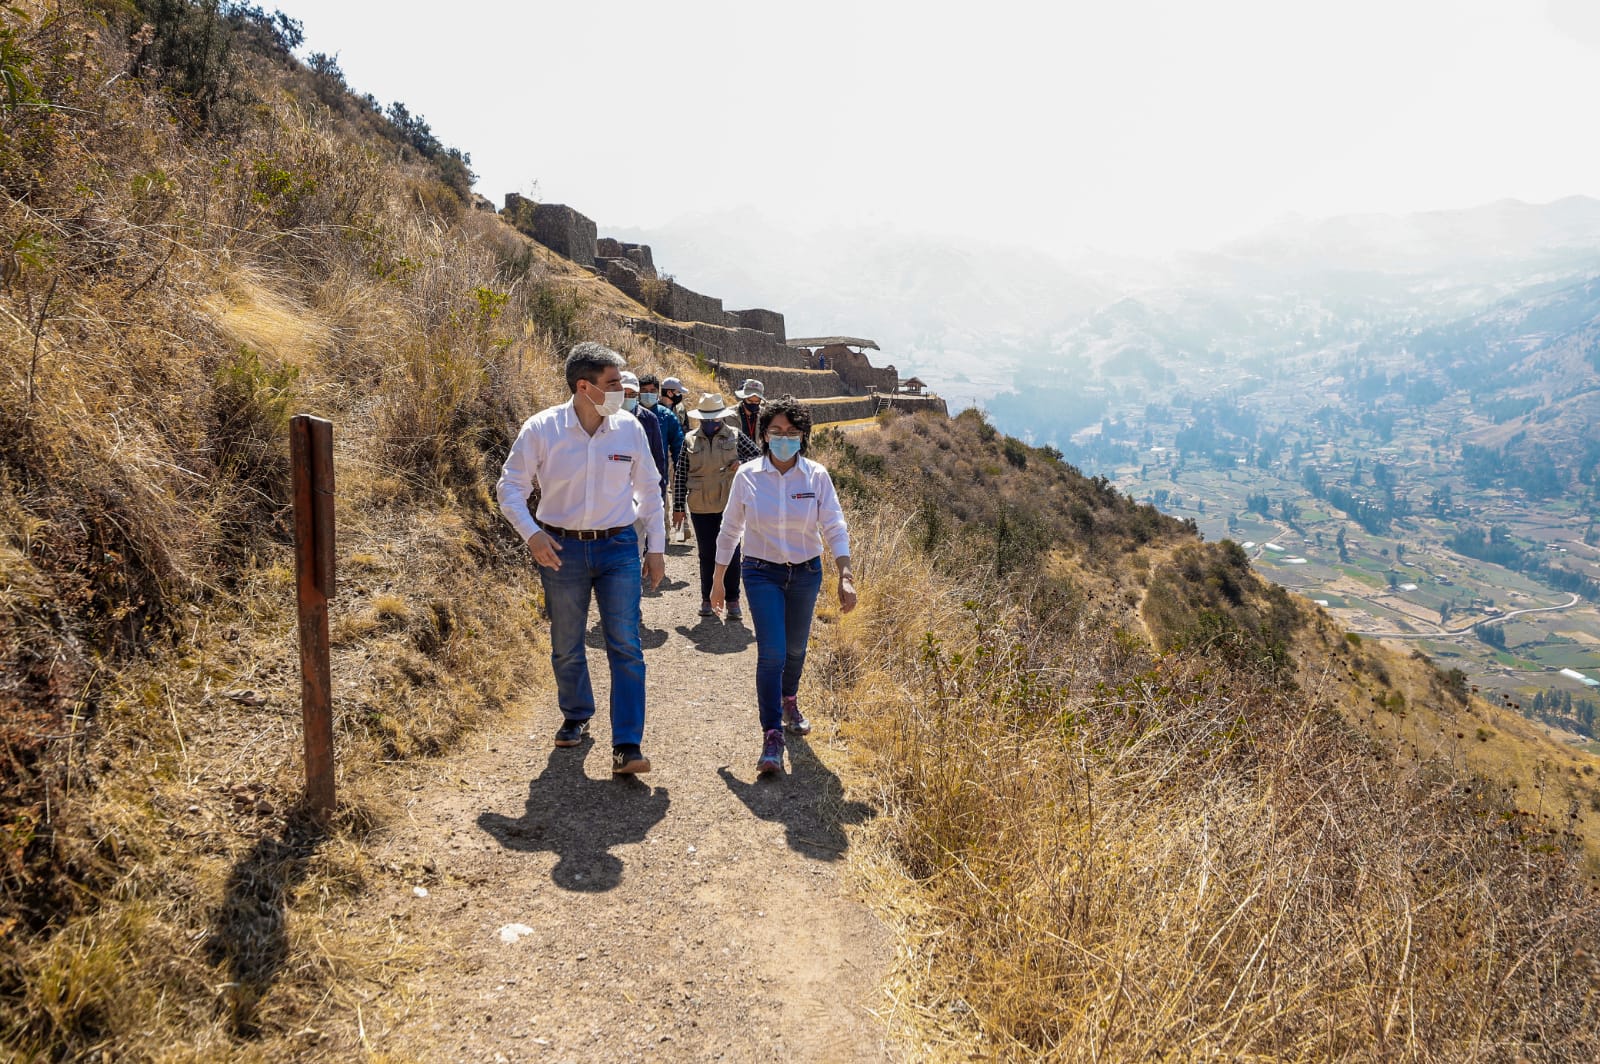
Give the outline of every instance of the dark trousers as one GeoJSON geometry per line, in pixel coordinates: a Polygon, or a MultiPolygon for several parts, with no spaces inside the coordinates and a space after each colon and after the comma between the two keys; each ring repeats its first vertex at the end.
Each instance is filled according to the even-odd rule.
{"type": "MultiPolygon", "coordinates": [[[[695,536],[699,563],[702,600],[709,600],[715,568],[716,543],[723,517],[721,513],[694,513],[689,514],[695,536]]],[[[736,548],[724,578],[725,595],[728,603],[739,602],[741,559],[740,549],[736,548]]]]}

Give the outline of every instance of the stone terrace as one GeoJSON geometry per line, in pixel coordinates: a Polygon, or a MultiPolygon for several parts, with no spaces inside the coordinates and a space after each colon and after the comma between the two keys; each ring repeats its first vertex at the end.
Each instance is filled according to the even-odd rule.
{"type": "MultiPolygon", "coordinates": [[[[893,367],[876,368],[860,351],[830,359],[827,369],[814,369],[809,352],[787,346],[785,316],[769,309],[724,310],[721,299],[699,293],[657,273],[650,247],[598,237],[596,223],[566,205],[535,203],[513,193],[507,196],[503,217],[525,234],[606,280],[661,317],[623,319],[624,326],[663,345],[706,359],[729,394],[749,378],[761,379],[767,396],[791,394],[809,404],[818,424],[868,417],[904,397],[882,395],[896,390],[897,376],[893,367]],[[880,395],[861,394],[877,388],[880,395]]],[[[918,405],[942,409],[942,399],[918,405]]]]}

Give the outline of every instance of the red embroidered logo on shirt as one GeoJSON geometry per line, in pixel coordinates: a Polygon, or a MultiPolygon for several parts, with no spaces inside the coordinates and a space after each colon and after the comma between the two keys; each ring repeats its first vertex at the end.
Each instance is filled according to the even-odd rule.
{"type": "Polygon", "coordinates": [[[816,498],[816,492],[803,492],[791,495],[791,498],[795,500],[810,499],[816,498]]]}
{"type": "Polygon", "coordinates": [[[619,462],[633,462],[633,456],[621,454],[612,454],[608,456],[608,461],[619,462]]]}

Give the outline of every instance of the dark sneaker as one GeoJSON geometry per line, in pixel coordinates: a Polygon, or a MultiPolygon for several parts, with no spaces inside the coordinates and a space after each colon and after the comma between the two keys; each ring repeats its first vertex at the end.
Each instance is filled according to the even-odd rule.
{"type": "Polygon", "coordinates": [[[785,731],[802,736],[810,734],[811,724],[803,715],[799,709],[796,696],[784,696],[782,700],[782,723],[785,731]]]}
{"type": "Polygon", "coordinates": [[[762,753],[756,764],[757,775],[782,772],[785,742],[782,730],[772,729],[765,732],[762,753]]]}
{"type": "Polygon", "coordinates": [[[704,617],[710,617],[715,615],[715,611],[712,606],[709,599],[703,601],[699,611],[699,616],[704,617]]]}
{"type": "Polygon", "coordinates": [[[731,601],[727,603],[726,612],[726,616],[728,621],[734,621],[742,619],[743,615],[741,607],[738,601],[731,601]]]}
{"type": "Polygon", "coordinates": [[[555,747],[575,747],[588,738],[589,720],[566,720],[558,730],[555,736],[554,743],[555,747]]]}
{"type": "Polygon", "coordinates": [[[642,754],[639,744],[624,744],[613,746],[613,763],[612,770],[614,775],[636,774],[651,771],[651,762],[642,754]]]}

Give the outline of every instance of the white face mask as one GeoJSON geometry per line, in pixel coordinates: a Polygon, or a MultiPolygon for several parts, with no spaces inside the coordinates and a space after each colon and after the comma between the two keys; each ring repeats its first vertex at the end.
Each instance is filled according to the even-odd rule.
{"type": "Polygon", "coordinates": [[[625,396],[625,392],[620,389],[604,392],[605,400],[601,403],[595,404],[595,409],[601,416],[608,417],[617,413],[622,409],[625,396]]]}

